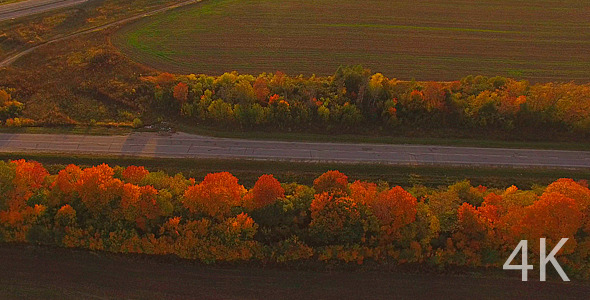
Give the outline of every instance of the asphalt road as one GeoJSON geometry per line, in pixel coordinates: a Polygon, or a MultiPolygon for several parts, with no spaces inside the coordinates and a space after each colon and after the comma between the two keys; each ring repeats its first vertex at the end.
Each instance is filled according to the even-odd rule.
{"type": "Polygon", "coordinates": [[[0,134],[0,152],[9,153],[49,153],[117,155],[151,157],[186,158],[239,158],[265,160],[314,161],[331,162],[403,164],[417,164],[511,166],[563,167],[572,168],[590,168],[590,152],[578,151],[484,148],[410,145],[360,144],[293,142],[284,142],[219,138],[179,133],[165,136],[155,133],[134,133],[129,135],[119,136],[97,136],[46,134],[0,134]]]}
{"type": "Polygon", "coordinates": [[[2,5],[0,7],[0,21],[19,18],[52,10],[62,8],[79,4],[89,0],[28,0],[20,2],[2,5]]]}

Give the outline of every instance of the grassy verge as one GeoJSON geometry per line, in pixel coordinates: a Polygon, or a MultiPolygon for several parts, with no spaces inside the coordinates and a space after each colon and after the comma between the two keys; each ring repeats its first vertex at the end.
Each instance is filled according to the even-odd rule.
{"type": "Polygon", "coordinates": [[[15,154],[0,154],[0,160],[17,159],[35,160],[41,162],[51,173],[55,173],[68,164],[74,164],[88,166],[106,163],[112,166],[118,165],[122,166],[137,165],[144,166],[151,171],[163,171],[170,174],[181,173],[188,177],[193,177],[200,181],[206,174],[213,172],[229,171],[239,178],[241,183],[247,186],[251,187],[260,175],[272,173],[282,182],[298,182],[304,184],[312,184],[314,179],[327,170],[339,170],[350,176],[351,180],[385,181],[393,185],[400,185],[406,187],[418,184],[434,187],[448,185],[461,180],[468,179],[475,185],[481,184],[486,186],[502,188],[515,185],[521,188],[529,188],[535,184],[546,185],[559,178],[590,179],[590,170],[574,169],[530,168],[461,167],[421,166],[401,166],[373,164],[303,163],[225,159],[158,159],[130,157],[81,155],[69,156],[53,154],[15,154]]]}
{"type": "Polygon", "coordinates": [[[68,127],[28,127],[14,128],[0,127],[0,133],[16,133],[39,134],[69,134],[92,135],[121,135],[131,133],[132,129],[127,128],[111,127],[72,126],[68,127]]]}
{"type": "MultiPolygon", "coordinates": [[[[590,142],[548,142],[520,141],[467,138],[457,138],[396,136],[378,135],[343,134],[325,134],[298,132],[256,131],[232,131],[213,128],[189,126],[175,124],[181,132],[215,137],[260,140],[289,141],[323,142],[344,143],[391,144],[436,145],[445,146],[468,147],[497,148],[544,149],[567,150],[587,151],[590,147],[590,142]]],[[[104,135],[120,135],[129,134],[137,130],[128,128],[91,126],[73,126],[69,127],[35,127],[13,128],[0,127],[0,133],[54,134],[104,135]]]]}
{"type": "Polygon", "coordinates": [[[440,145],[445,146],[476,147],[493,148],[513,148],[536,149],[579,150],[584,151],[590,149],[590,142],[564,142],[503,140],[451,137],[437,137],[419,136],[415,137],[409,136],[366,135],[356,134],[326,134],[295,132],[263,131],[248,131],[222,130],[214,128],[189,126],[181,124],[177,124],[179,131],[190,133],[217,137],[265,140],[291,141],[329,142],[352,143],[402,144],[440,145]]]}

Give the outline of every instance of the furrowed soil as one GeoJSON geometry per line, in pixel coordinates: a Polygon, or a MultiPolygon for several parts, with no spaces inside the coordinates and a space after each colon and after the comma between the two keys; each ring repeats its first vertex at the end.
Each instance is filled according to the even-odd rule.
{"type": "Polygon", "coordinates": [[[499,0],[488,1],[448,0],[412,1],[369,0],[365,1],[347,0],[340,1],[328,0],[307,1],[293,0],[206,0],[200,4],[144,20],[123,28],[114,38],[115,43],[134,60],[167,71],[182,73],[204,73],[213,75],[235,70],[244,73],[274,72],[278,70],[291,74],[318,75],[332,74],[340,65],[360,64],[373,70],[399,79],[442,80],[455,80],[467,75],[502,75],[536,81],[587,81],[590,76],[590,13],[590,7],[582,1],[526,0],[519,1],[499,0]]]}
{"type": "Polygon", "coordinates": [[[422,274],[388,271],[301,271],[251,266],[221,267],[199,265],[186,261],[140,256],[128,256],[75,250],[16,245],[0,245],[0,299],[119,299],[123,298],[138,299],[334,299],[438,299],[442,298],[463,299],[492,299],[503,298],[526,299],[586,299],[590,292],[590,285],[586,283],[541,282],[535,281],[521,282],[519,277],[496,277],[457,275],[422,274]]]}

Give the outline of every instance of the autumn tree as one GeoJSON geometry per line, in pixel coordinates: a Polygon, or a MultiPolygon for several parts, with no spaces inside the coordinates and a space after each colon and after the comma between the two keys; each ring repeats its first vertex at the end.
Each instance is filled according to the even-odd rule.
{"type": "Polygon", "coordinates": [[[156,220],[160,217],[170,215],[172,212],[172,204],[170,204],[169,199],[162,198],[162,196],[156,189],[151,186],[144,186],[140,187],[132,184],[124,184],[122,189],[123,193],[121,198],[120,209],[122,216],[124,219],[135,223],[138,228],[144,231],[148,229],[149,223],[156,220]]]}
{"type": "Polygon", "coordinates": [[[76,211],[71,205],[67,204],[63,206],[57,211],[55,218],[56,223],[60,226],[71,226],[75,225],[76,221],[76,211]]]}
{"type": "Polygon", "coordinates": [[[75,187],[77,192],[86,208],[92,215],[107,215],[110,213],[110,209],[114,200],[121,195],[121,190],[123,183],[119,180],[113,178],[114,170],[106,164],[84,169],[79,177],[75,187]]]}
{"type": "Polygon", "coordinates": [[[432,211],[436,216],[440,222],[440,227],[442,232],[451,232],[456,229],[457,223],[457,209],[461,206],[463,202],[460,198],[456,191],[438,191],[428,195],[427,198],[428,203],[432,211]]]}
{"type": "Polygon", "coordinates": [[[256,80],[253,85],[253,87],[257,100],[262,104],[266,104],[267,102],[267,98],[270,92],[269,88],[268,87],[268,82],[263,76],[259,76],[256,80]]]}
{"type": "Polygon", "coordinates": [[[227,122],[233,121],[233,117],[234,113],[231,104],[227,103],[220,99],[219,99],[212,102],[207,108],[208,114],[211,119],[218,122],[227,124],[227,122]]]}
{"type": "Polygon", "coordinates": [[[379,221],[381,228],[381,232],[385,240],[389,241],[400,237],[400,229],[405,226],[415,221],[417,210],[417,199],[402,188],[398,186],[380,193],[378,196],[368,203],[368,206],[379,221]]]}
{"type": "Polygon", "coordinates": [[[164,73],[160,73],[157,77],[154,78],[155,83],[161,85],[169,85],[174,81],[176,77],[172,74],[171,73],[163,72],[164,73]]]}
{"type": "Polygon", "coordinates": [[[376,200],[379,193],[377,187],[375,183],[366,182],[362,181],[356,181],[350,185],[350,195],[353,200],[358,203],[363,204],[367,204],[372,203],[376,200]]]}
{"type": "Polygon", "coordinates": [[[359,243],[366,239],[368,236],[373,235],[377,232],[377,221],[370,213],[364,205],[357,204],[354,200],[349,197],[330,194],[326,192],[320,194],[316,194],[311,206],[311,222],[309,226],[310,236],[314,244],[348,244],[359,243]]]}
{"type": "Polygon", "coordinates": [[[498,255],[490,255],[492,252],[497,250],[498,241],[497,243],[493,226],[488,218],[482,215],[481,210],[468,203],[463,203],[458,210],[458,224],[457,229],[453,236],[454,245],[464,256],[465,260],[459,263],[477,266],[492,264],[496,262],[498,255]]]}
{"type": "Polygon", "coordinates": [[[437,82],[427,82],[422,92],[423,96],[424,105],[427,111],[431,112],[437,110],[443,110],[445,107],[445,103],[447,95],[447,92],[442,84],[437,82]]]}
{"type": "Polygon", "coordinates": [[[183,103],[187,102],[188,98],[189,87],[186,83],[182,82],[180,82],[174,87],[173,92],[173,96],[178,102],[183,103]]]}
{"type": "Polygon", "coordinates": [[[344,174],[338,171],[328,171],[314,180],[313,185],[317,193],[322,193],[326,192],[333,193],[338,193],[336,192],[344,193],[348,191],[348,177],[344,174]]]}
{"type": "Polygon", "coordinates": [[[238,179],[228,172],[215,173],[208,174],[200,184],[190,187],[185,191],[183,202],[185,207],[193,214],[204,214],[218,219],[222,219],[230,215],[231,208],[240,204],[242,195],[245,193],[245,188],[238,184],[238,179]]]}
{"type": "Polygon", "coordinates": [[[149,171],[143,167],[132,166],[128,166],[122,173],[122,177],[125,181],[133,184],[137,184],[141,182],[149,173],[149,171]]]}
{"type": "Polygon", "coordinates": [[[583,210],[590,206],[590,190],[589,188],[578,183],[571,179],[563,178],[556,181],[551,184],[546,188],[546,192],[550,193],[552,192],[559,193],[576,201],[579,206],[581,210],[583,210]]]}
{"type": "Polygon", "coordinates": [[[16,165],[15,170],[15,175],[13,181],[14,184],[13,197],[22,199],[23,201],[27,201],[33,194],[37,190],[43,186],[46,178],[49,174],[45,168],[39,162],[20,160],[14,161],[16,165]]]}
{"type": "Polygon", "coordinates": [[[251,203],[248,203],[248,207],[251,209],[261,208],[274,203],[280,198],[285,198],[285,191],[278,180],[272,175],[262,175],[257,181],[251,191],[251,203]]]}
{"type": "MultiPolygon", "coordinates": [[[[60,171],[52,184],[52,191],[67,195],[68,197],[72,197],[71,193],[77,190],[77,184],[83,171],[80,167],[70,164],[60,171]]],[[[62,195],[58,195],[57,198],[62,197],[62,195]]],[[[56,204],[60,200],[56,199],[56,204]]]]}
{"type": "MultiPolygon", "coordinates": [[[[583,225],[583,215],[578,205],[575,200],[558,193],[552,192],[546,192],[533,204],[527,207],[523,216],[517,225],[512,227],[513,233],[518,238],[538,241],[541,238],[547,238],[549,243],[554,245],[563,238],[569,238],[571,242],[567,243],[563,248],[565,253],[570,253],[575,249],[576,241],[574,236],[583,225]]],[[[533,245],[533,249],[538,249],[537,245],[533,245]]]]}

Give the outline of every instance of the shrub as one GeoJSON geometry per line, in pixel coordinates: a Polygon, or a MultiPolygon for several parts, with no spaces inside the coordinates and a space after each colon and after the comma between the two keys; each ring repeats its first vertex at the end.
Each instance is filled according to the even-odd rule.
{"type": "Polygon", "coordinates": [[[143,122],[142,120],[138,118],[134,118],[132,122],[133,129],[134,128],[139,128],[143,127],[143,122]]]}

